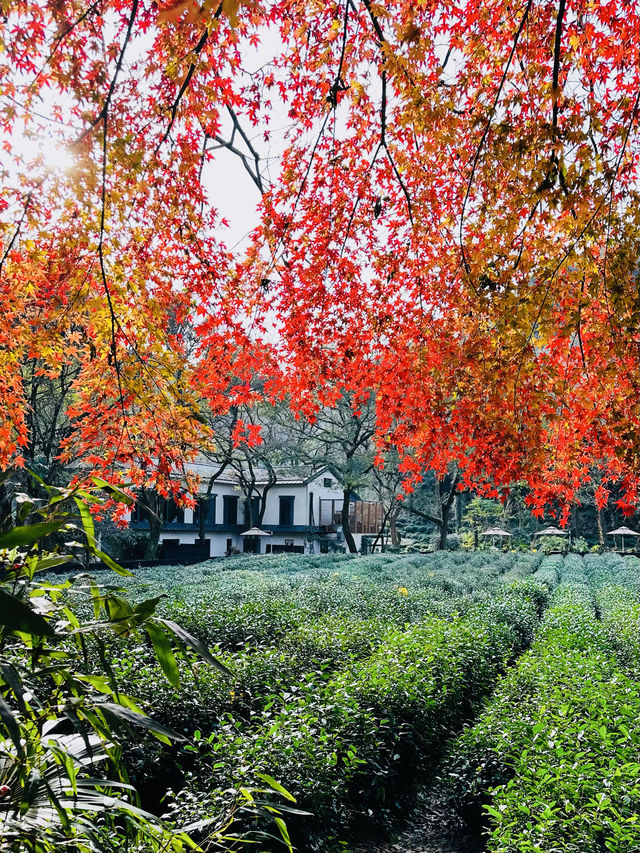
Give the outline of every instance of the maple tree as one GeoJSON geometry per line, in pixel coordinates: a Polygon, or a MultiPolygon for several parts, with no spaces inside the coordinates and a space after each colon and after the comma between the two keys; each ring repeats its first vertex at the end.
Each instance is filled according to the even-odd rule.
{"type": "Polygon", "coordinates": [[[640,10],[628,0],[521,0],[428,0],[422,2],[355,0],[321,3],[311,0],[150,2],[146,0],[3,0],[0,33],[3,50],[0,109],[4,129],[0,341],[0,465],[16,464],[29,438],[23,367],[36,358],[43,376],[58,376],[63,364],[77,371],[64,454],[105,473],[123,465],[135,483],[168,490],[171,473],[211,437],[199,414],[203,399],[214,413],[243,401],[255,373],[268,377],[267,395],[291,394],[297,412],[310,417],[345,392],[357,402],[375,389],[379,457],[398,447],[409,482],[428,466],[442,477],[455,463],[463,486],[499,498],[516,479],[528,482],[533,512],[554,508],[566,519],[570,503],[598,468],[597,503],[603,505],[615,481],[620,507],[630,513],[638,503],[640,335],[638,276],[640,117],[640,10]],[[222,242],[215,196],[205,180],[207,165],[221,144],[238,151],[261,194],[261,221],[246,252],[235,256],[222,242]],[[259,148],[284,113],[290,121],[276,176],[268,182],[259,148]],[[45,138],[66,146],[75,159],[70,173],[51,172],[33,151],[45,138]],[[247,73],[243,52],[267,35],[276,43],[262,68],[247,73]],[[199,346],[188,358],[180,329],[189,318],[199,346]]]}

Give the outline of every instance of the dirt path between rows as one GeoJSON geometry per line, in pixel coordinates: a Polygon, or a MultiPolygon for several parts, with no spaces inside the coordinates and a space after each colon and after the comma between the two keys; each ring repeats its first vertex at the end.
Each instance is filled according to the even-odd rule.
{"type": "Polygon", "coordinates": [[[435,782],[419,791],[415,808],[408,814],[406,823],[391,840],[384,841],[368,840],[355,845],[349,853],[482,853],[482,847],[478,845],[477,839],[472,838],[449,808],[441,783],[435,782]]]}

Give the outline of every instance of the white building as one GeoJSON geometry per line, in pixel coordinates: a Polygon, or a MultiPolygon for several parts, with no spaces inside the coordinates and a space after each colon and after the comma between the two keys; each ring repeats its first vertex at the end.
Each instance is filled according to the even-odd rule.
{"type": "MultiPolygon", "coordinates": [[[[164,501],[161,557],[165,559],[185,556],[213,557],[245,552],[262,553],[320,553],[344,546],[342,518],[343,489],[337,479],[326,469],[321,470],[278,468],[271,473],[257,468],[251,483],[251,513],[248,506],[246,477],[243,490],[238,474],[230,471],[224,473],[213,482],[208,493],[209,480],[215,470],[211,465],[191,465],[201,478],[200,499],[195,509],[180,508],[171,500],[164,501]],[[248,530],[259,526],[257,536],[246,535],[248,530]],[[202,530],[205,538],[204,547],[200,536],[202,530]]],[[[361,549],[363,536],[375,537],[382,527],[384,515],[381,503],[361,501],[355,494],[350,503],[350,526],[357,548],[361,549]]],[[[149,524],[137,508],[131,515],[131,528],[142,532],[149,524]]]]}

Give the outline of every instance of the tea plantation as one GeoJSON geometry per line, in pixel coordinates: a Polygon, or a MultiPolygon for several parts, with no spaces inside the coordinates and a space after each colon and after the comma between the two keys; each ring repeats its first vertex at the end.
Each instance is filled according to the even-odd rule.
{"type": "Polygon", "coordinates": [[[164,595],[160,610],[211,648],[230,676],[195,658],[176,658],[175,687],[161,674],[151,648],[136,637],[123,637],[87,651],[87,668],[97,673],[107,667],[123,692],[137,698],[157,720],[185,736],[182,744],[164,745],[152,737],[129,741],[125,753],[130,775],[147,807],[187,826],[204,849],[220,850],[220,831],[225,831],[227,849],[282,850],[287,838],[301,851],[347,850],[396,826],[410,807],[416,786],[438,776],[445,780],[450,802],[488,853],[631,853],[640,849],[640,559],[600,554],[561,556],[483,551],[472,554],[242,557],[190,567],[145,568],[123,582],[131,599],[164,595]]]}

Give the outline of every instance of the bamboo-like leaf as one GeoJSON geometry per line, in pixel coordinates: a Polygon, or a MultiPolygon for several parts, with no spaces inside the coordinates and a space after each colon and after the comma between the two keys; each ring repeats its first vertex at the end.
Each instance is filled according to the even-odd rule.
{"type": "Polygon", "coordinates": [[[100,488],[108,492],[110,496],[120,503],[130,506],[134,503],[133,499],[118,487],[101,478],[96,476],[92,476],[91,479],[94,484],[100,488]]]}
{"type": "Polygon", "coordinates": [[[274,817],[274,821],[279,830],[279,831],[286,846],[290,853],[293,853],[293,849],[288,831],[286,825],[284,821],[280,816],[274,817]]]}
{"type": "Polygon", "coordinates": [[[145,629],[152,643],[156,657],[165,675],[170,683],[177,689],[180,683],[179,672],[177,662],[166,633],[158,624],[150,621],[145,624],[145,629]]]}
{"type": "Polygon", "coordinates": [[[259,773],[255,775],[267,784],[271,788],[284,796],[288,800],[295,803],[296,801],[295,797],[289,792],[278,782],[274,778],[268,774],[259,773]]]}
{"type": "Polygon", "coordinates": [[[53,522],[45,522],[24,526],[18,526],[7,532],[0,535],[0,549],[30,546],[46,536],[51,534],[59,530],[67,523],[67,519],[60,519],[53,522]]]}
{"type": "Polygon", "coordinates": [[[0,588],[0,626],[11,632],[17,631],[38,636],[54,636],[55,632],[51,624],[22,600],[0,588]]]}
{"type": "Polygon", "coordinates": [[[0,720],[4,725],[19,754],[23,751],[21,743],[20,729],[15,717],[11,709],[0,693],[0,720]]]}
{"type": "Polygon", "coordinates": [[[134,613],[137,618],[141,620],[147,620],[154,614],[158,603],[163,599],[167,597],[165,593],[161,595],[145,600],[137,604],[134,609],[134,613]]]}
{"type": "Polygon", "coordinates": [[[54,555],[44,557],[35,561],[33,568],[34,573],[46,570],[69,562],[69,556],[52,556],[54,555]]]}
{"type": "Polygon", "coordinates": [[[207,662],[227,677],[232,677],[231,671],[216,659],[208,648],[200,641],[194,637],[181,626],[171,620],[160,617],[157,617],[157,621],[168,627],[175,636],[186,646],[196,652],[207,662]]]}
{"type": "Polygon", "coordinates": [[[96,703],[95,707],[100,710],[106,715],[128,724],[143,728],[151,732],[163,742],[168,743],[175,741],[182,742],[186,738],[172,729],[156,721],[152,718],[144,714],[136,712],[117,704],[109,702],[96,703]]]}
{"type": "Polygon", "coordinates": [[[95,548],[95,529],[91,513],[87,505],[82,498],[74,495],[74,500],[79,511],[84,531],[89,545],[95,548]]]}
{"type": "Polygon", "coordinates": [[[115,572],[124,576],[132,576],[132,573],[128,570],[121,566],[107,554],[101,550],[93,546],[89,546],[90,553],[97,557],[106,565],[115,572]]]}
{"type": "Polygon", "coordinates": [[[26,705],[24,699],[24,688],[22,681],[18,672],[12,664],[0,664],[0,673],[5,684],[12,690],[21,713],[26,713],[26,705]]]}

